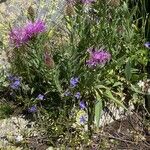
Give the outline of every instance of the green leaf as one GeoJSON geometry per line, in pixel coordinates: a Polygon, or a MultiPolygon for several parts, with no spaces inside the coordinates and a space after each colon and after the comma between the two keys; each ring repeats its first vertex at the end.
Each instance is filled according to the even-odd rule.
{"type": "Polygon", "coordinates": [[[13,111],[10,105],[4,103],[0,103],[0,119],[4,119],[10,117],[10,115],[11,115],[13,111]]]}
{"type": "Polygon", "coordinates": [[[109,98],[115,103],[127,110],[127,109],[121,101],[117,99],[113,96],[111,91],[110,90],[106,90],[106,93],[105,93],[108,98],[109,98]]]}
{"type": "Polygon", "coordinates": [[[131,78],[132,73],[131,72],[131,63],[130,58],[126,64],[125,69],[125,75],[127,80],[130,80],[131,78]]]}
{"type": "Polygon", "coordinates": [[[120,82],[115,82],[113,86],[114,87],[122,85],[122,83],[120,82]]]}
{"type": "Polygon", "coordinates": [[[103,85],[96,85],[95,88],[98,89],[109,89],[109,88],[103,85]]]}
{"type": "Polygon", "coordinates": [[[55,71],[54,69],[54,74],[53,78],[54,76],[54,81],[58,91],[60,91],[58,92],[62,94],[63,90],[61,86],[61,84],[59,78],[60,73],[58,69],[57,69],[55,71]]]}
{"type": "Polygon", "coordinates": [[[31,88],[31,93],[32,95],[35,90],[34,88],[31,88]]]}
{"type": "Polygon", "coordinates": [[[102,100],[101,100],[99,95],[96,91],[96,95],[97,101],[95,105],[95,118],[96,126],[99,127],[100,120],[102,109],[102,100]]]}

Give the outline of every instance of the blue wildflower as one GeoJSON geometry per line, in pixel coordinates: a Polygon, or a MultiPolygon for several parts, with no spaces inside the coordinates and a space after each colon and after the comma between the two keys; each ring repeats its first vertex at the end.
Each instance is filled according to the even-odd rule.
{"type": "Polygon", "coordinates": [[[28,107],[28,112],[33,113],[37,111],[37,107],[35,105],[33,106],[29,108],[28,107]]]}
{"type": "Polygon", "coordinates": [[[18,89],[20,85],[20,81],[18,80],[15,81],[10,84],[10,87],[13,89],[18,89]]]}
{"type": "Polygon", "coordinates": [[[85,109],[86,107],[84,100],[83,102],[82,100],[79,104],[79,105],[81,109],[85,109]]]}
{"type": "Polygon", "coordinates": [[[80,99],[81,95],[80,91],[79,93],[78,91],[74,96],[78,99],[80,99]]]}
{"type": "Polygon", "coordinates": [[[84,124],[86,121],[86,120],[85,116],[81,116],[80,119],[80,124],[84,124]]]}
{"type": "Polygon", "coordinates": [[[44,99],[44,95],[40,94],[37,96],[37,99],[42,100],[44,99]]]}
{"type": "Polygon", "coordinates": [[[143,45],[145,45],[145,47],[150,49],[150,42],[147,42],[143,45]]]}
{"type": "Polygon", "coordinates": [[[77,113],[76,120],[77,124],[82,125],[84,125],[88,120],[88,114],[83,110],[79,110],[77,113]]]}
{"type": "Polygon", "coordinates": [[[8,79],[11,81],[10,86],[12,89],[18,89],[21,83],[20,78],[16,77],[11,75],[10,77],[9,75],[8,79]]]}
{"type": "Polygon", "coordinates": [[[70,85],[72,88],[76,87],[79,81],[79,78],[75,77],[76,78],[72,77],[70,80],[70,85]]]}

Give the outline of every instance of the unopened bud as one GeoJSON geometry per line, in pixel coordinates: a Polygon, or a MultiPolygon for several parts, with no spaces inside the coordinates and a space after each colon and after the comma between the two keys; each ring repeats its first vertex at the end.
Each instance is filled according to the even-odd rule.
{"type": "Polygon", "coordinates": [[[28,19],[32,21],[34,21],[35,15],[35,14],[34,10],[32,6],[29,6],[28,11],[28,19]]]}

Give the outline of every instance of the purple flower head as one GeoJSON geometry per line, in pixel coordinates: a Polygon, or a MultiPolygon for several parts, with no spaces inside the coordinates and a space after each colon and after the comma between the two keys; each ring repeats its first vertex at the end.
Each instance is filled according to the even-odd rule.
{"type": "Polygon", "coordinates": [[[44,95],[40,94],[37,96],[37,99],[42,100],[44,100],[44,95]]]}
{"type": "Polygon", "coordinates": [[[29,40],[29,37],[27,35],[25,30],[21,28],[15,28],[11,30],[9,34],[10,43],[16,45],[14,46],[18,47],[25,43],[29,40]]]}
{"type": "Polygon", "coordinates": [[[79,93],[78,91],[74,96],[75,98],[80,99],[81,95],[80,91],[79,93]]]}
{"type": "Polygon", "coordinates": [[[13,89],[18,89],[19,88],[21,83],[20,78],[13,76],[9,76],[8,79],[9,79],[11,83],[10,82],[10,87],[13,89]]]}
{"type": "Polygon", "coordinates": [[[72,77],[70,80],[70,86],[73,88],[77,86],[79,81],[79,78],[75,77],[76,78],[72,77]]]}
{"type": "Polygon", "coordinates": [[[89,60],[86,61],[86,64],[90,67],[94,67],[98,65],[105,65],[105,63],[109,61],[111,57],[110,53],[100,49],[101,50],[97,50],[92,48],[93,49],[89,49],[87,50],[90,54],[89,60]]]}
{"type": "Polygon", "coordinates": [[[9,35],[10,43],[16,45],[14,46],[18,47],[28,42],[33,36],[45,31],[46,27],[45,28],[45,24],[42,20],[38,20],[34,22],[28,22],[27,25],[21,28],[15,28],[10,31],[9,35]]]}
{"type": "Polygon", "coordinates": [[[28,22],[28,23],[25,27],[25,29],[27,36],[31,38],[33,36],[37,34],[45,31],[46,27],[45,28],[45,24],[42,20],[38,20],[33,23],[34,22],[28,22]]]}
{"type": "Polygon", "coordinates": [[[79,104],[79,105],[81,109],[85,109],[86,107],[86,105],[84,101],[81,101],[79,104]]]}
{"type": "Polygon", "coordinates": [[[33,106],[29,108],[28,107],[28,112],[33,113],[37,111],[37,107],[35,105],[33,106]]]}
{"type": "Polygon", "coordinates": [[[147,42],[143,45],[145,45],[145,47],[150,49],[150,42],[147,42]]]}
{"type": "Polygon", "coordinates": [[[43,32],[46,30],[45,22],[41,21],[43,20],[38,20],[33,24],[34,26],[34,32],[35,34],[43,32]]]}

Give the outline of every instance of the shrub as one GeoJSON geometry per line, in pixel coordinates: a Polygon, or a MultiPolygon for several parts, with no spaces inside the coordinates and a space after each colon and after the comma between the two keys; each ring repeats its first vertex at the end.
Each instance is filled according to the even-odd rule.
{"type": "Polygon", "coordinates": [[[53,142],[60,144],[65,143],[65,145],[74,146],[74,143],[78,145],[81,141],[84,143],[88,141],[88,136],[92,135],[94,129],[99,126],[101,112],[108,103],[114,104],[127,110],[128,102],[136,100],[143,101],[142,93],[138,90],[137,81],[146,77],[145,69],[148,54],[144,46],[144,35],[143,28],[137,29],[135,25],[130,22],[130,13],[125,2],[123,2],[117,7],[111,6],[105,2],[97,1],[77,1],[72,4],[72,0],[68,5],[74,13],[66,14],[62,21],[62,25],[49,30],[49,26],[47,26],[45,20],[38,20],[28,13],[30,20],[23,26],[19,28],[11,27],[9,34],[11,46],[11,56],[9,59],[11,66],[9,72],[10,75],[8,79],[9,84],[8,88],[15,96],[15,101],[24,106],[24,109],[31,113],[35,114],[38,123],[43,129],[46,134],[51,140],[50,144],[54,144],[53,142]],[[89,130],[84,130],[87,126],[89,130]]]}

